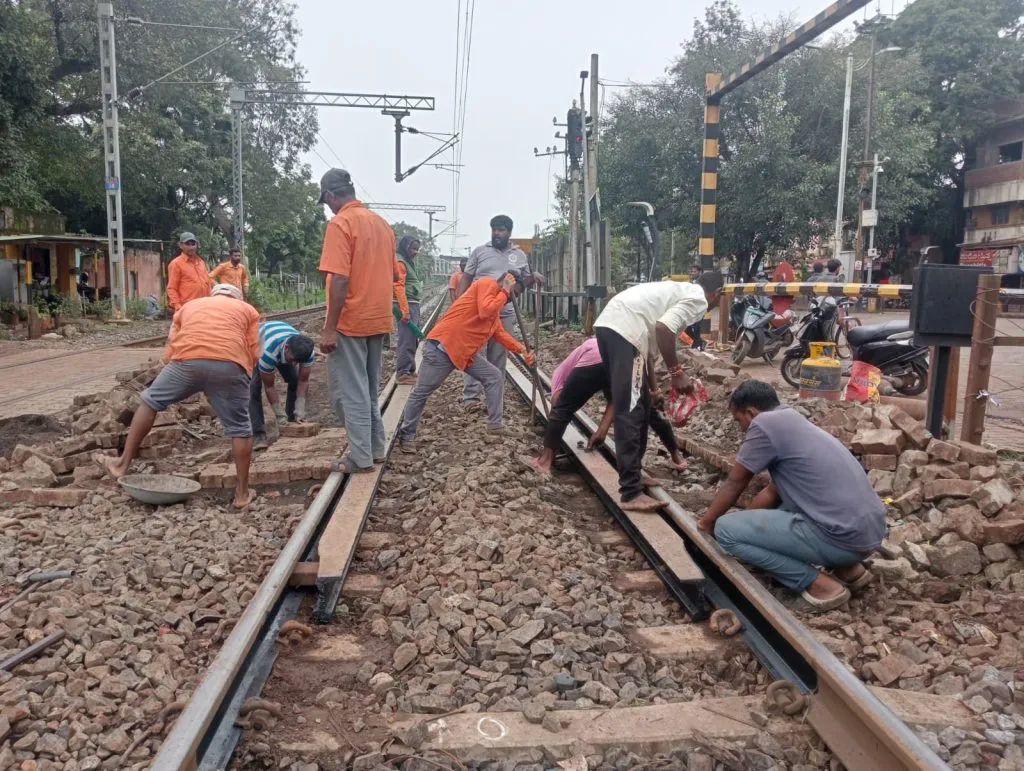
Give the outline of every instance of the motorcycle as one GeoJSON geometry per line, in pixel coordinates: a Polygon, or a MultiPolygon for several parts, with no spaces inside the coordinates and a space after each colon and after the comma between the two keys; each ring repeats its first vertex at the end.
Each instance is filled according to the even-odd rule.
{"type": "Polygon", "coordinates": [[[879,324],[856,327],[849,330],[847,336],[854,361],[861,361],[881,369],[882,376],[896,391],[905,396],[917,396],[927,389],[929,374],[928,348],[914,345],[913,334],[907,321],[892,321],[879,324]]]}
{"type": "Polygon", "coordinates": [[[793,343],[793,313],[789,311],[780,315],[771,311],[771,301],[766,298],[760,298],[768,302],[749,303],[744,309],[742,320],[738,326],[736,342],[732,352],[732,363],[739,366],[746,357],[763,357],[766,362],[771,364],[776,354],[785,347],[793,343]]]}
{"type": "Polygon", "coordinates": [[[802,361],[810,356],[810,342],[835,342],[837,327],[839,303],[835,297],[827,296],[812,299],[808,313],[804,315],[794,335],[795,341],[786,352],[781,363],[780,370],[787,383],[795,388],[800,388],[800,369],[802,361]]]}

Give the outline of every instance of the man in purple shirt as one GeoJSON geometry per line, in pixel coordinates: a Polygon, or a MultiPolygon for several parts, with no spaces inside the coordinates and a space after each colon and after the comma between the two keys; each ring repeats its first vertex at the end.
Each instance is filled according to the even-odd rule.
{"type": "MultiPolygon", "coordinates": [[[[607,370],[603,365],[596,337],[591,337],[571,352],[555,370],[551,380],[551,412],[545,433],[544,452],[534,463],[535,468],[545,474],[551,474],[556,453],[561,444],[563,435],[574,414],[583,407],[590,398],[599,391],[604,391],[607,405],[599,427],[588,442],[588,450],[603,442],[614,420],[614,411],[611,401],[607,370]]],[[[680,450],[670,423],[657,409],[651,409],[650,425],[669,452],[671,465],[680,471],[688,468],[680,450]]],[[[656,387],[652,387],[652,395],[656,403],[661,398],[656,387]]]]}
{"type": "Polygon", "coordinates": [[[727,479],[698,523],[700,529],[713,534],[726,552],[772,575],[781,584],[800,595],[813,609],[829,610],[847,603],[853,592],[869,584],[872,576],[860,562],[881,544],[886,532],[885,508],[857,460],[843,444],[792,409],[780,405],[777,394],[769,384],[751,379],[741,384],[730,397],[730,412],[747,434],[727,479]],[[755,496],[746,510],[729,513],[755,475],[767,469],[772,483],[755,496]],[[817,566],[831,569],[831,575],[817,566]]]}

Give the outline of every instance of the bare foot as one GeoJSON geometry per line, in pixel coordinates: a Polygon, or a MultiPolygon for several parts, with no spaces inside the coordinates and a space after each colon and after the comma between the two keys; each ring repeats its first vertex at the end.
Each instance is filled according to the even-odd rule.
{"type": "Polygon", "coordinates": [[[625,511],[648,513],[653,513],[659,511],[665,504],[647,495],[642,494],[628,501],[620,501],[619,505],[625,511]]]}
{"type": "Polygon", "coordinates": [[[235,509],[244,509],[250,504],[254,496],[254,493],[252,489],[246,489],[243,491],[236,491],[233,501],[233,505],[235,509]]]}
{"type": "Polygon", "coordinates": [[[100,467],[103,471],[117,481],[127,473],[127,464],[122,464],[121,459],[96,453],[98,454],[93,455],[93,459],[100,467]]]}

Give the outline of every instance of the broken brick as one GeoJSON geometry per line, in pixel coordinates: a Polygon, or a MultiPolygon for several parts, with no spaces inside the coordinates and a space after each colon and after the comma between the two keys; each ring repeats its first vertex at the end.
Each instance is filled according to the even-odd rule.
{"type": "Polygon", "coordinates": [[[985,544],[1002,544],[1017,545],[1024,542],[1024,520],[1010,520],[997,522],[987,522],[982,525],[982,539],[985,544]]]}
{"type": "Polygon", "coordinates": [[[232,465],[224,464],[214,464],[207,467],[200,472],[199,481],[202,487],[206,489],[212,489],[229,487],[233,487],[237,480],[236,472],[232,465]]]}
{"type": "Polygon", "coordinates": [[[909,466],[915,468],[919,468],[928,464],[929,458],[927,452],[916,450],[907,450],[900,455],[900,464],[909,466]]]}
{"type": "Polygon", "coordinates": [[[254,467],[251,471],[250,480],[252,484],[260,485],[273,484],[287,484],[289,481],[289,469],[285,464],[279,463],[268,463],[254,467]]]}
{"type": "Polygon", "coordinates": [[[281,437],[296,438],[306,438],[313,437],[319,434],[321,424],[313,422],[307,422],[297,423],[291,422],[279,424],[279,432],[281,437]]]}
{"type": "Polygon", "coordinates": [[[852,451],[859,455],[898,455],[902,451],[905,441],[903,434],[899,431],[888,429],[861,429],[853,439],[851,446],[852,451]]]}
{"type": "Polygon", "coordinates": [[[1013,491],[1003,479],[996,478],[979,487],[972,497],[983,514],[988,517],[992,517],[999,513],[1003,508],[1013,502],[1014,498],[1013,491]]]}
{"type": "Polygon", "coordinates": [[[921,488],[913,488],[894,500],[893,505],[902,512],[904,516],[908,516],[921,508],[923,504],[923,494],[921,488]]]}
{"type": "Polygon", "coordinates": [[[22,503],[34,506],[61,508],[73,508],[84,504],[91,495],[91,491],[71,488],[49,489],[31,488],[0,492],[0,503],[7,504],[13,504],[22,503]]]}
{"type": "Polygon", "coordinates": [[[155,428],[145,437],[140,445],[143,448],[153,447],[157,445],[176,445],[183,441],[184,433],[180,427],[176,426],[155,428]]]}
{"type": "Polygon", "coordinates": [[[889,415],[889,419],[894,426],[899,429],[909,442],[915,447],[919,449],[924,449],[928,444],[931,436],[924,424],[916,420],[903,410],[894,408],[889,415]]]}
{"type": "Polygon", "coordinates": [[[870,663],[865,667],[874,678],[883,686],[887,686],[899,679],[909,669],[914,666],[914,662],[902,654],[893,653],[877,662],[870,663]]]}
{"type": "Polygon", "coordinates": [[[868,472],[868,479],[877,494],[884,497],[892,495],[893,491],[894,472],[889,471],[874,469],[868,472]]]}
{"type": "Polygon", "coordinates": [[[971,468],[969,478],[973,480],[985,483],[990,481],[998,476],[998,468],[994,466],[976,466],[971,468]]]}
{"type": "Polygon", "coordinates": [[[932,439],[927,446],[927,451],[930,457],[951,463],[958,460],[960,452],[960,448],[955,444],[937,439],[932,439]]]}
{"type": "Polygon", "coordinates": [[[866,470],[896,471],[898,459],[895,455],[883,455],[869,454],[863,456],[862,462],[866,470]]]}
{"type": "Polygon", "coordinates": [[[942,533],[954,532],[963,540],[978,544],[984,543],[983,527],[988,524],[979,511],[975,506],[969,504],[955,508],[943,513],[939,528],[942,533]]]}
{"type": "Polygon", "coordinates": [[[997,462],[997,454],[996,450],[987,448],[979,445],[961,441],[954,442],[960,449],[959,459],[966,462],[972,466],[994,466],[997,462]]]}
{"type": "Polygon", "coordinates": [[[975,481],[956,478],[957,479],[938,479],[924,484],[924,498],[929,501],[933,501],[943,498],[969,498],[980,488],[981,484],[975,481]]]}

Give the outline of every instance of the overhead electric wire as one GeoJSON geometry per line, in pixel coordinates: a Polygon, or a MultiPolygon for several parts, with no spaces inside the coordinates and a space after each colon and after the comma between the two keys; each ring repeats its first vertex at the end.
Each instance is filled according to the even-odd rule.
{"type": "MultiPolygon", "coordinates": [[[[342,168],[351,171],[348,166],[340,156],[334,149],[332,145],[327,141],[322,132],[318,132],[318,137],[325,146],[336,159],[342,168]]],[[[353,184],[362,191],[364,203],[375,203],[370,191],[356,179],[353,179],[353,184]]],[[[324,162],[330,168],[331,164],[325,161],[324,162]]],[[[323,162],[323,157],[316,153],[321,159],[323,162]]]]}
{"type": "MultiPolygon", "coordinates": [[[[462,156],[464,149],[465,126],[467,110],[469,78],[471,61],[473,35],[475,16],[475,0],[468,0],[466,7],[466,22],[463,29],[462,61],[462,70],[460,82],[461,87],[457,103],[457,125],[454,131],[460,139],[456,149],[454,167],[462,168],[462,156]]],[[[455,198],[453,208],[453,215],[458,221],[458,212],[461,193],[461,172],[456,172],[455,183],[455,198]]],[[[454,236],[452,242],[452,250],[456,249],[454,236]]]]}
{"type": "MultiPolygon", "coordinates": [[[[455,134],[458,130],[458,103],[460,72],[460,47],[462,3],[458,0],[456,16],[455,55],[453,81],[452,122],[452,133],[455,134]]],[[[457,211],[458,197],[458,185],[459,173],[454,173],[452,180],[452,207],[453,215],[457,211]]],[[[452,164],[457,163],[458,149],[452,147],[452,164]]],[[[455,250],[455,236],[453,231],[451,242],[451,252],[455,250]]]]}

